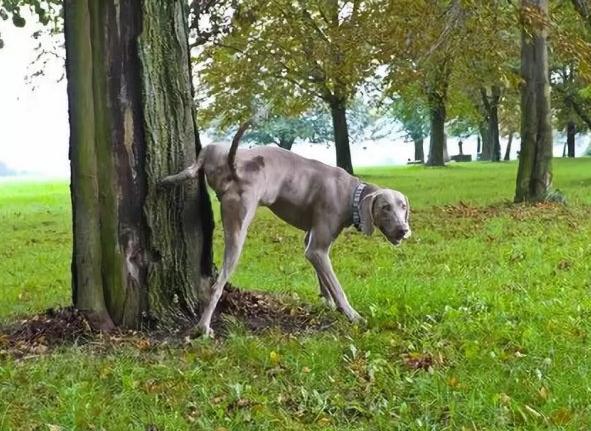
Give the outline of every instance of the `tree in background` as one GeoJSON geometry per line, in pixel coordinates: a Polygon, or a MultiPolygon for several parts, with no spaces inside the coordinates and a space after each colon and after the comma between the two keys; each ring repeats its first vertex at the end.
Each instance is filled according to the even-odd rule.
{"type": "Polygon", "coordinates": [[[430,130],[429,109],[426,101],[421,99],[420,95],[421,91],[417,85],[411,86],[410,85],[405,88],[405,93],[400,93],[394,98],[390,106],[390,113],[396,120],[400,122],[407,138],[411,140],[414,144],[414,160],[425,162],[424,149],[424,139],[429,136],[430,130]]]}
{"type": "Polygon", "coordinates": [[[200,144],[194,123],[192,92],[185,2],[181,0],[162,2],[156,0],[122,1],[66,0],[64,6],[70,126],[71,192],[72,196],[74,245],[72,268],[73,303],[99,328],[108,328],[114,325],[135,328],[156,323],[162,325],[194,320],[198,311],[200,289],[208,287],[212,269],[212,214],[204,179],[174,191],[158,192],[156,182],[162,177],[185,167],[195,160],[200,144]]]}
{"type": "MultiPolygon", "coordinates": [[[[331,116],[324,106],[316,106],[311,110],[307,111],[296,117],[291,117],[274,115],[261,121],[257,121],[244,135],[242,140],[257,145],[275,144],[282,148],[290,150],[297,139],[316,144],[327,144],[333,141],[334,136],[331,116]]],[[[349,134],[352,141],[361,142],[367,140],[381,139],[393,133],[393,125],[390,119],[361,99],[357,98],[351,103],[348,116],[349,134]]],[[[230,129],[221,127],[220,122],[212,121],[205,124],[216,139],[230,140],[235,133],[230,129]]]]}
{"type": "Polygon", "coordinates": [[[519,93],[514,90],[505,93],[505,103],[502,104],[499,112],[500,124],[500,132],[501,136],[507,139],[507,143],[504,154],[503,161],[509,161],[512,147],[513,140],[519,136],[520,124],[520,118],[519,93]]]}
{"type": "Polygon", "coordinates": [[[211,117],[220,116],[223,124],[238,124],[252,114],[252,101],[258,98],[268,105],[271,113],[278,115],[294,115],[307,111],[317,99],[322,101],[330,111],[333,125],[337,165],[353,173],[349,143],[349,133],[346,112],[361,82],[370,75],[375,66],[372,38],[380,10],[371,3],[359,1],[317,0],[306,2],[279,0],[269,2],[256,0],[240,4],[239,11],[233,15],[232,30],[206,47],[198,58],[201,70],[200,77],[204,84],[204,98],[214,99],[206,109],[211,117]]]}
{"type": "Polygon", "coordinates": [[[552,99],[554,118],[554,123],[557,129],[566,133],[565,149],[568,157],[575,157],[576,134],[587,131],[591,126],[591,88],[590,84],[591,70],[591,57],[580,53],[591,52],[591,27],[580,16],[581,12],[585,12],[584,2],[575,2],[575,7],[567,7],[557,8],[554,14],[554,33],[553,44],[554,48],[550,71],[552,91],[552,99]]]}
{"type": "Polygon", "coordinates": [[[552,102],[554,109],[554,122],[556,129],[565,132],[566,136],[565,149],[563,156],[575,157],[576,137],[577,133],[585,132],[589,126],[584,120],[589,118],[587,113],[591,107],[591,104],[581,96],[582,87],[580,81],[576,75],[575,67],[572,65],[563,65],[560,67],[554,67],[551,73],[552,85],[553,90],[552,95],[552,102]]]}

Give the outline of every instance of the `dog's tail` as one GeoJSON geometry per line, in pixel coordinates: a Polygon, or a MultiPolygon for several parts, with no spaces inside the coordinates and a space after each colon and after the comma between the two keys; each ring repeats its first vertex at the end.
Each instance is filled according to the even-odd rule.
{"type": "Polygon", "coordinates": [[[238,179],[237,170],[236,166],[235,161],[236,154],[240,139],[241,139],[245,132],[252,123],[252,119],[249,119],[240,126],[235,135],[233,139],[228,153],[228,157],[227,161],[231,174],[233,180],[237,181],[238,179]]]}

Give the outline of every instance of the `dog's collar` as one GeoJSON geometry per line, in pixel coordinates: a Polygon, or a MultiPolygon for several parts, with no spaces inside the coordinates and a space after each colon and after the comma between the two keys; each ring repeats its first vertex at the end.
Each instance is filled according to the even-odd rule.
{"type": "Polygon", "coordinates": [[[359,183],[354,190],[353,195],[353,205],[352,203],[353,211],[353,225],[359,232],[361,229],[360,225],[361,221],[360,210],[359,206],[361,198],[363,191],[366,187],[366,184],[362,183],[359,183]]]}

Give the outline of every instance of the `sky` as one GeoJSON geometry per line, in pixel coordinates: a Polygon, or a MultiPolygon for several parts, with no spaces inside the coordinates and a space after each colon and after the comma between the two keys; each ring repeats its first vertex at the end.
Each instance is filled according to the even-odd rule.
{"type": "Polygon", "coordinates": [[[28,19],[28,24],[23,28],[15,28],[10,20],[0,22],[0,29],[5,45],[0,51],[0,160],[16,171],[25,171],[36,175],[65,177],[69,174],[68,151],[68,138],[69,134],[67,106],[66,80],[58,81],[63,74],[63,63],[55,58],[44,68],[47,76],[38,78],[31,84],[25,83],[25,77],[34,70],[31,64],[37,55],[35,47],[39,42],[32,38],[32,33],[39,28],[28,19]]]}
{"type": "MultiPolygon", "coordinates": [[[[68,145],[68,105],[65,79],[60,80],[64,73],[63,60],[51,57],[43,69],[46,76],[36,78],[32,83],[27,83],[25,77],[36,69],[32,63],[37,55],[35,48],[39,41],[33,39],[32,34],[41,27],[30,15],[25,15],[28,24],[23,28],[15,28],[10,21],[0,21],[0,31],[6,45],[0,51],[0,160],[13,170],[36,176],[65,178],[69,176],[68,145]]],[[[400,137],[370,142],[354,142],[351,146],[353,166],[403,164],[414,155],[413,143],[406,142],[400,137]]],[[[334,164],[335,155],[333,145],[296,143],[293,150],[303,156],[317,159],[329,164],[334,164]]],[[[476,137],[464,140],[464,153],[476,154],[476,137]]],[[[562,153],[563,136],[555,135],[554,154],[559,157],[562,153]]],[[[589,137],[582,137],[578,139],[577,155],[581,155],[589,142],[589,137]]],[[[450,155],[458,153],[457,140],[449,138],[448,149],[450,155]]],[[[519,145],[518,139],[513,145],[512,157],[515,158],[519,145]]],[[[212,141],[206,136],[201,136],[202,142],[207,144],[212,141]]],[[[59,43],[59,40],[43,39],[45,43],[59,43]]],[[[425,155],[429,151],[425,140],[425,155]]],[[[505,141],[501,146],[504,153],[505,141]]]]}

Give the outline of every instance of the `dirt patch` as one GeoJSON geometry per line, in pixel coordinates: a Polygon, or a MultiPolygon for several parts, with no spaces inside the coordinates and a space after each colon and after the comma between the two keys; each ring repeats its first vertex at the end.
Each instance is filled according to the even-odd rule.
{"type": "MultiPolygon", "coordinates": [[[[123,343],[132,344],[142,350],[156,346],[161,343],[184,343],[191,328],[179,328],[175,335],[161,331],[112,331],[107,334],[94,331],[82,313],[72,307],[56,309],[50,309],[45,312],[0,328],[0,356],[7,355],[20,357],[43,354],[54,348],[66,345],[94,343],[118,344],[123,343]]],[[[227,336],[233,321],[237,323],[249,331],[259,333],[271,329],[276,329],[286,333],[293,334],[326,330],[334,324],[335,319],[322,313],[313,312],[311,308],[279,296],[267,293],[246,291],[227,285],[214,315],[212,326],[218,338],[227,336]]]]}
{"type": "Polygon", "coordinates": [[[461,201],[458,204],[433,207],[433,212],[452,218],[473,219],[479,221],[492,217],[507,216],[517,220],[526,220],[532,217],[543,218],[552,217],[569,216],[573,213],[572,209],[562,204],[549,202],[545,202],[532,204],[515,204],[508,202],[481,207],[469,205],[461,201]]]}
{"type": "Polygon", "coordinates": [[[46,352],[52,347],[64,344],[84,343],[93,338],[94,334],[84,316],[72,307],[60,309],[49,309],[45,313],[33,316],[6,327],[0,329],[0,353],[6,352],[20,355],[31,354],[41,354],[46,352]]]}
{"type": "Polygon", "coordinates": [[[225,333],[228,328],[224,318],[230,316],[235,318],[249,330],[256,333],[272,328],[276,328],[288,333],[298,333],[323,330],[327,329],[334,324],[334,320],[325,315],[314,312],[309,307],[289,301],[280,296],[261,292],[243,291],[227,284],[213,319],[212,326],[215,332],[225,333]]]}

